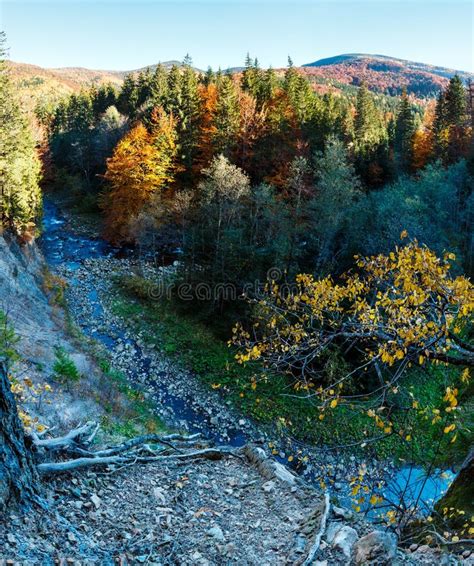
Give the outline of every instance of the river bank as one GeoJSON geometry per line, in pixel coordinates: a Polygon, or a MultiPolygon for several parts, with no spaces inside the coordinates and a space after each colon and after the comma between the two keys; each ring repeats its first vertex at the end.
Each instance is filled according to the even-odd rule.
{"type": "Polygon", "coordinates": [[[117,277],[132,276],[138,273],[156,280],[157,272],[155,265],[138,260],[128,249],[126,254],[101,240],[78,232],[73,228],[74,222],[60,211],[52,200],[46,199],[44,229],[41,245],[47,261],[51,268],[68,283],[66,297],[70,314],[74,322],[86,336],[94,340],[114,368],[122,372],[134,387],[138,387],[155,406],[158,414],[168,425],[191,432],[201,432],[215,442],[241,446],[251,439],[271,448],[276,458],[297,471],[309,481],[319,483],[331,489],[340,500],[349,505],[353,502],[351,482],[359,473],[362,466],[372,485],[388,482],[386,489],[392,499],[397,499],[402,492],[413,501],[421,499],[426,501],[425,512],[447,488],[453,475],[439,474],[425,482],[421,467],[407,473],[412,467],[397,468],[393,462],[362,459],[344,451],[333,452],[320,447],[303,447],[292,439],[276,432],[275,426],[258,426],[236,410],[220,391],[213,390],[199,381],[194,373],[178,364],[160,348],[146,343],[146,329],[139,330],[114,311],[114,301],[118,296],[113,282],[117,277]],[[411,484],[409,489],[404,489],[408,478],[411,484]]]}

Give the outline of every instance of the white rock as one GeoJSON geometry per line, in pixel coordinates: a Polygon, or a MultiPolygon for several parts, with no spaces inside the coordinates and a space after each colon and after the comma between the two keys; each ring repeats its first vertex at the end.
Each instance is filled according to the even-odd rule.
{"type": "Polygon", "coordinates": [[[347,558],[350,558],[353,545],[358,540],[358,534],[356,530],[349,526],[344,526],[338,530],[333,540],[332,546],[341,550],[347,558]]]}
{"type": "Polygon", "coordinates": [[[97,510],[100,507],[101,503],[101,499],[95,494],[94,493],[91,497],[91,500],[97,510]]]}

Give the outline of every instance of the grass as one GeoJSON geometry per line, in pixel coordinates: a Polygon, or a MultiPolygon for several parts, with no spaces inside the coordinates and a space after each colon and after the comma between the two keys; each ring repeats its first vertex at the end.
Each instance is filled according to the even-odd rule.
{"type": "MultiPolygon", "coordinates": [[[[362,402],[356,405],[341,405],[325,414],[324,420],[319,420],[319,409],[300,396],[289,386],[285,377],[280,375],[265,376],[259,366],[242,366],[234,360],[235,351],[215,335],[210,328],[169,301],[153,301],[149,299],[148,282],[137,276],[117,279],[117,294],[113,303],[113,311],[127,321],[135,332],[142,331],[146,343],[158,347],[182,367],[195,373],[201,381],[211,388],[216,389],[242,413],[263,424],[286,430],[297,439],[312,445],[346,445],[362,439],[365,431],[368,438],[380,435],[380,430],[374,428],[374,420],[365,413],[369,406],[362,402]]],[[[412,398],[405,391],[413,391],[421,407],[429,407],[428,416],[420,415],[418,411],[396,411],[392,417],[396,430],[413,431],[408,442],[395,433],[376,443],[368,443],[364,453],[380,458],[394,458],[422,464],[433,461],[439,466],[447,466],[464,458],[466,442],[472,442],[473,419],[472,412],[472,392],[461,390],[460,397],[468,400],[471,411],[459,412],[459,440],[453,444],[443,437],[442,423],[435,428],[432,424],[431,409],[444,410],[445,404],[442,400],[446,387],[457,379],[459,371],[438,366],[425,371],[412,369],[406,377],[404,393],[394,393],[388,401],[394,406],[411,406],[412,398]]],[[[363,450],[355,446],[351,451],[363,450]]]]}

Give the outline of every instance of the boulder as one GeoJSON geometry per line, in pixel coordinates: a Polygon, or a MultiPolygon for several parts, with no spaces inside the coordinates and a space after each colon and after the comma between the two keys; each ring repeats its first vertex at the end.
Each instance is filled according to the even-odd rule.
{"type": "Polygon", "coordinates": [[[394,534],[382,531],[376,530],[359,539],[354,545],[353,550],[353,557],[355,564],[363,564],[391,565],[396,555],[397,547],[397,539],[394,534]]]}
{"type": "Polygon", "coordinates": [[[354,544],[358,539],[358,535],[357,531],[353,528],[346,525],[339,529],[335,535],[332,544],[333,548],[341,550],[347,558],[351,558],[352,549],[354,544]]]}

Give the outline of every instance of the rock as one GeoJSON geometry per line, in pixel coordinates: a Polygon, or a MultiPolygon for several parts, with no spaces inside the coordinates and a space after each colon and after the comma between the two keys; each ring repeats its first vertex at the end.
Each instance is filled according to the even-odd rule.
{"type": "Polygon", "coordinates": [[[339,491],[343,489],[343,484],[339,482],[335,482],[334,485],[334,489],[338,490],[339,491]]]}
{"type": "Polygon", "coordinates": [[[165,503],[166,505],[166,498],[164,489],[159,487],[155,487],[153,490],[153,494],[156,499],[161,503],[164,505],[165,503]]]}
{"type": "Polygon", "coordinates": [[[333,541],[337,533],[343,526],[340,522],[330,522],[327,527],[325,535],[326,541],[327,543],[332,544],[333,541]]]}
{"type": "Polygon", "coordinates": [[[353,545],[358,539],[358,534],[356,530],[349,526],[344,526],[338,530],[332,542],[332,546],[341,550],[347,558],[350,558],[353,545]]]}
{"type": "Polygon", "coordinates": [[[16,544],[16,538],[10,533],[8,534],[7,535],[7,541],[11,544],[16,544]]]}
{"type": "Polygon", "coordinates": [[[346,520],[351,520],[354,516],[353,512],[345,508],[334,506],[332,506],[332,510],[335,517],[338,518],[346,520]]]}
{"type": "Polygon", "coordinates": [[[221,542],[225,542],[225,538],[222,529],[217,525],[208,529],[207,534],[212,537],[221,542]]]}
{"type": "Polygon", "coordinates": [[[90,499],[91,499],[91,501],[97,510],[99,508],[101,504],[101,499],[96,495],[98,494],[93,494],[90,499]]]}
{"type": "Polygon", "coordinates": [[[274,490],[276,484],[275,483],[275,482],[270,480],[270,481],[265,482],[262,486],[263,491],[267,493],[269,493],[274,490]]]}
{"type": "Polygon", "coordinates": [[[422,553],[429,553],[431,550],[429,546],[430,545],[423,544],[425,545],[420,545],[417,550],[417,552],[422,553]]]}
{"type": "Polygon", "coordinates": [[[295,552],[299,554],[303,554],[307,545],[307,539],[303,535],[299,534],[296,539],[295,546],[295,552]]]}
{"type": "Polygon", "coordinates": [[[419,547],[419,545],[415,543],[414,543],[410,545],[409,549],[411,552],[415,552],[419,547]]]}
{"type": "Polygon", "coordinates": [[[391,564],[396,555],[397,545],[397,539],[395,535],[391,533],[380,531],[373,531],[360,539],[354,544],[353,551],[353,556],[355,564],[375,564],[380,565],[391,564]]]}

